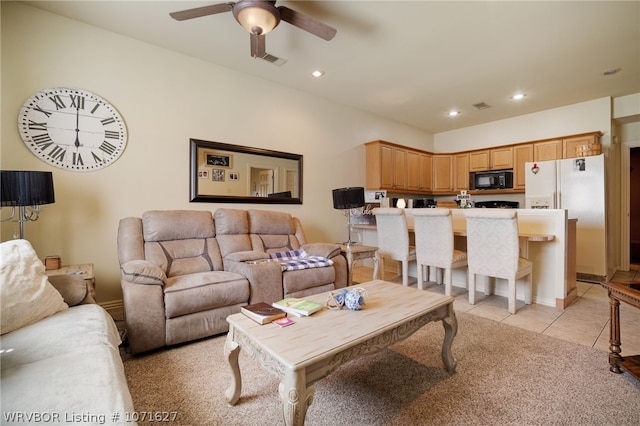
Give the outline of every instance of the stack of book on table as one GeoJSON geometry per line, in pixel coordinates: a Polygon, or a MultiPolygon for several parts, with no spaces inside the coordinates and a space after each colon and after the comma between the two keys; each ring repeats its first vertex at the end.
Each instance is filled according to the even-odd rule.
{"type": "Polygon", "coordinates": [[[323,308],[323,304],[316,302],[291,297],[287,297],[277,302],[273,302],[273,306],[285,312],[299,317],[304,316],[308,316],[322,309],[323,308]]]}
{"type": "Polygon", "coordinates": [[[277,319],[286,317],[286,312],[267,303],[263,302],[259,302],[254,304],[242,306],[241,308],[241,312],[248,317],[260,324],[265,324],[277,319]]]}

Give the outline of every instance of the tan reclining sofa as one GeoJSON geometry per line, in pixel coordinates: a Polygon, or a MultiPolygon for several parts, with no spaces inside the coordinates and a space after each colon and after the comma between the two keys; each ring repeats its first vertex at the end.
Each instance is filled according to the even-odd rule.
{"type": "Polygon", "coordinates": [[[142,216],[121,219],[118,230],[118,250],[129,350],[134,354],[222,333],[228,331],[227,316],[239,312],[241,306],[261,301],[271,303],[287,296],[300,297],[344,287],[347,283],[347,266],[339,245],[331,243],[307,243],[300,221],[287,213],[264,210],[218,209],[214,215],[208,211],[175,210],[145,212],[142,216]],[[332,265],[286,270],[274,253],[292,252],[329,259],[332,265]]]}

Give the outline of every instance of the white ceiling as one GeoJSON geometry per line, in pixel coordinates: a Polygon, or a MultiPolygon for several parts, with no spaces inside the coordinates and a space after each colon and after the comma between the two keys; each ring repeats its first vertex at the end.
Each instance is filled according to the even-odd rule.
{"type": "Polygon", "coordinates": [[[282,67],[250,57],[249,35],[235,20],[230,12],[179,22],[169,17],[170,12],[219,3],[214,1],[28,1],[24,3],[117,33],[207,61],[435,133],[451,130],[608,96],[615,97],[640,92],[640,1],[553,1],[549,2],[493,1],[278,1],[276,5],[283,5],[337,28],[337,36],[328,42],[283,22],[265,37],[267,53],[288,60],[282,67]],[[526,92],[526,99],[517,102],[509,98],[516,91],[526,92]],[[316,68],[326,71],[324,78],[314,79],[309,75],[316,68]],[[622,70],[613,76],[603,76],[604,71],[618,68],[622,70]],[[483,102],[491,107],[480,111],[472,105],[483,102]],[[456,118],[446,116],[451,108],[461,112],[456,118]]]}

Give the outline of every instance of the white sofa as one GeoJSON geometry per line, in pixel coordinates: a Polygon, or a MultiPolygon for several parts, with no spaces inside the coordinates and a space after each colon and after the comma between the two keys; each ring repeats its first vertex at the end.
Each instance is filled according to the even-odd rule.
{"type": "Polygon", "coordinates": [[[81,277],[61,277],[55,288],[44,276],[44,267],[34,253],[29,243],[23,239],[0,244],[2,337],[0,335],[1,396],[2,424],[38,424],[47,423],[70,424],[128,424],[134,409],[124,373],[124,368],[119,352],[120,337],[114,321],[104,309],[96,304],[86,302],[86,285],[81,277]],[[78,286],[85,286],[79,293],[78,286]]]}

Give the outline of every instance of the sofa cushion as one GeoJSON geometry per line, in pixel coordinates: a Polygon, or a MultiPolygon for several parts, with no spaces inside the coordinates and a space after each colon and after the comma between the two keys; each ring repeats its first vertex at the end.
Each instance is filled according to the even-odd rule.
{"type": "MultiPolygon", "coordinates": [[[[94,416],[105,416],[106,422],[95,421],[91,424],[115,424],[110,421],[112,413],[133,412],[133,405],[124,373],[124,369],[118,348],[120,338],[113,320],[103,308],[96,304],[85,304],[68,309],[2,336],[2,349],[6,349],[1,355],[2,413],[15,412],[60,414],[60,424],[77,424],[72,421],[65,421],[65,415],[88,413],[94,416]]],[[[90,424],[85,421],[81,424],[90,424]]]]}
{"type": "Polygon", "coordinates": [[[0,244],[0,334],[8,333],[52,315],[68,308],[61,295],[48,281],[43,263],[37,256],[30,243],[26,240],[11,240],[0,244]]]}
{"type": "Polygon", "coordinates": [[[211,212],[207,211],[189,211],[183,210],[161,211],[156,210],[143,213],[142,218],[144,241],[160,241],[189,239],[212,238],[215,234],[214,226],[211,212]]]}
{"type": "Polygon", "coordinates": [[[165,299],[165,310],[166,318],[173,318],[184,315],[236,304],[245,303],[249,300],[250,293],[248,280],[241,275],[232,272],[220,271],[211,271],[171,277],[167,279],[164,289],[165,299]]]}
{"type": "Polygon", "coordinates": [[[217,209],[214,214],[216,234],[216,239],[220,247],[222,256],[226,258],[226,256],[232,253],[252,250],[252,247],[249,235],[249,224],[247,214],[245,210],[235,209],[217,209]]]}
{"type": "Polygon", "coordinates": [[[157,265],[163,269],[167,277],[177,276],[192,273],[204,272],[224,269],[219,247],[215,238],[207,238],[205,239],[188,239],[145,243],[145,256],[146,260],[157,265]]]}

